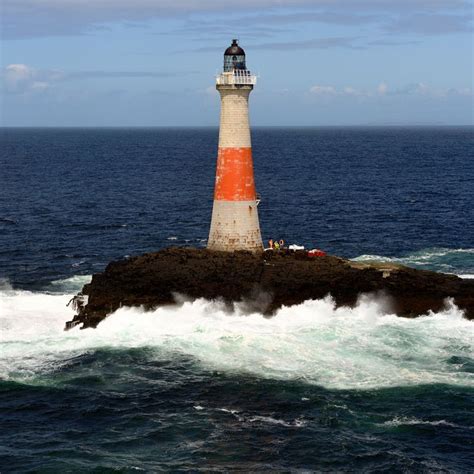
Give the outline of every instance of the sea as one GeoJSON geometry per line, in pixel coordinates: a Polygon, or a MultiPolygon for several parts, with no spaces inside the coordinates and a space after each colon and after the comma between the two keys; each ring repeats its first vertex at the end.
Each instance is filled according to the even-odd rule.
{"type": "MultiPolygon", "coordinates": [[[[453,473],[474,471],[474,325],[449,299],[444,310],[410,320],[382,313],[379,300],[362,295],[355,308],[336,308],[331,296],[280,309],[272,318],[246,313],[237,302],[231,312],[221,302],[198,299],[151,311],[122,307],[94,329],[63,331],[64,323],[74,315],[69,300],[111,261],[172,246],[205,247],[210,223],[218,136],[218,128],[2,128],[0,132],[0,473],[285,472],[453,473]]],[[[474,278],[474,127],[322,127],[318,128],[253,128],[252,137],[256,184],[261,197],[259,215],[264,240],[277,239],[360,261],[386,261],[474,278]]]]}

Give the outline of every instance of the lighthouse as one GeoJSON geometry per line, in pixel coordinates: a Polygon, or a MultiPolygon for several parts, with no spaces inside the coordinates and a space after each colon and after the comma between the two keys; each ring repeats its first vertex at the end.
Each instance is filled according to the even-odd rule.
{"type": "Polygon", "coordinates": [[[256,82],[256,77],[246,67],[245,51],[238,45],[238,41],[234,39],[231,46],[225,50],[223,72],[216,77],[216,87],[220,94],[221,108],[218,153],[212,216],[207,249],[232,252],[238,250],[247,250],[253,252],[263,252],[263,247],[257,210],[258,200],[255,186],[248,109],[249,96],[256,82]]]}

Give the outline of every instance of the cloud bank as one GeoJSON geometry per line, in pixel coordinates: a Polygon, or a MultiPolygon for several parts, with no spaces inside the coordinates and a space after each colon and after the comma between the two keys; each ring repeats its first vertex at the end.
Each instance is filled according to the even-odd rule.
{"type": "Polygon", "coordinates": [[[260,0],[242,0],[231,2],[224,0],[36,0],[2,0],[2,35],[4,39],[11,39],[88,34],[102,30],[111,24],[120,23],[130,27],[139,26],[149,21],[170,18],[187,20],[183,28],[192,32],[210,32],[214,28],[226,28],[237,23],[243,30],[260,28],[262,33],[272,34],[267,28],[282,28],[303,23],[335,24],[353,26],[374,24],[385,33],[409,33],[425,35],[472,32],[472,3],[467,0],[260,0]],[[220,17],[213,21],[208,18],[213,15],[220,17]]]}

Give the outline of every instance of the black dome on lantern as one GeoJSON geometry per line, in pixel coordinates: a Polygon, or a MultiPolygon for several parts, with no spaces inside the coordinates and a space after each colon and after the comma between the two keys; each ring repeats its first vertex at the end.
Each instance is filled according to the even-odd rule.
{"type": "Polygon", "coordinates": [[[226,49],[224,55],[231,56],[237,55],[238,56],[245,56],[245,51],[238,45],[238,41],[237,39],[233,39],[232,41],[232,45],[226,49]]]}

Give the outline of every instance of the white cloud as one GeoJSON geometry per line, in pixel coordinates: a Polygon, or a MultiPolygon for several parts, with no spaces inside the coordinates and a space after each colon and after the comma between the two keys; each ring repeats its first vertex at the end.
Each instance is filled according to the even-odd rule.
{"type": "Polygon", "coordinates": [[[473,94],[472,89],[470,88],[461,88],[459,89],[448,89],[448,94],[454,94],[462,96],[472,96],[473,94]]]}
{"type": "Polygon", "coordinates": [[[0,76],[3,80],[3,84],[4,88],[8,93],[24,95],[44,92],[45,90],[49,89],[53,82],[58,80],[64,76],[57,71],[53,71],[39,70],[25,64],[11,64],[0,70],[0,76]]]}
{"type": "Polygon", "coordinates": [[[347,86],[339,89],[334,86],[328,85],[315,85],[310,88],[310,92],[315,95],[319,96],[332,97],[341,96],[362,97],[366,97],[371,95],[372,93],[361,90],[355,88],[351,86],[347,86]]]}
{"type": "Polygon", "coordinates": [[[340,97],[370,98],[401,95],[405,95],[423,97],[440,98],[450,96],[464,96],[468,97],[472,96],[472,89],[468,88],[445,88],[435,87],[423,82],[411,83],[393,90],[390,90],[387,82],[381,82],[374,90],[364,90],[355,88],[351,86],[347,86],[340,89],[331,85],[315,85],[310,88],[310,92],[316,96],[333,98],[340,97]]]}
{"type": "Polygon", "coordinates": [[[5,90],[10,93],[15,94],[25,94],[31,92],[41,92],[47,89],[50,85],[48,81],[44,76],[44,75],[35,69],[25,64],[10,64],[5,67],[0,76],[2,77],[5,90]]]}
{"type": "Polygon", "coordinates": [[[97,80],[137,78],[166,78],[183,75],[192,74],[192,71],[184,72],[148,71],[139,70],[137,71],[108,71],[98,70],[68,71],[41,69],[34,68],[25,64],[11,64],[0,70],[0,79],[2,79],[4,89],[8,92],[14,94],[39,93],[49,89],[60,82],[71,81],[97,79],[97,80]]]}
{"type": "Polygon", "coordinates": [[[13,92],[17,92],[21,91],[29,86],[33,80],[35,72],[33,69],[24,64],[9,64],[4,70],[3,76],[5,84],[7,90],[13,92]]]}
{"type": "Polygon", "coordinates": [[[421,83],[416,84],[414,89],[413,92],[413,93],[421,95],[428,95],[431,91],[430,87],[426,84],[422,82],[419,82],[421,83]]]}
{"type": "Polygon", "coordinates": [[[379,84],[377,88],[377,93],[380,95],[386,95],[388,90],[388,85],[384,82],[383,82],[379,84]]]}
{"type": "Polygon", "coordinates": [[[6,67],[7,74],[9,74],[12,78],[14,80],[18,78],[22,78],[27,77],[31,75],[31,68],[30,68],[24,64],[11,64],[6,67]]]}
{"type": "Polygon", "coordinates": [[[48,88],[49,86],[50,85],[46,82],[42,81],[34,81],[31,85],[31,90],[36,91],[42,91],[48,88]]]}
{"type": "Polygon", "coordinates": [[[408,95],[415,96],[436,97],[440,98],[450,96],[465,96],[467,97],[472,96],[472,88],[448,88],[436,87],[426,83],[422,82],[418,82],[416,83],[411,83],[404,86],[395,90],[390,94],[395,95],[408,95]]]}
{"type": "Polygon", "coordinates": [[[361,91],[354,88],[354,87],[349,86],[343,88],[341,95],[356,96],[360,97],[365,95],[365,93],[361,91]]]}
{"type": "Polygon", "coordinates": [[[333,86],[315,85],[310,88],[310,92],[313,94],[323,96],[327,96],[336,95],[337,91],[336,90],[333,86]]]}

